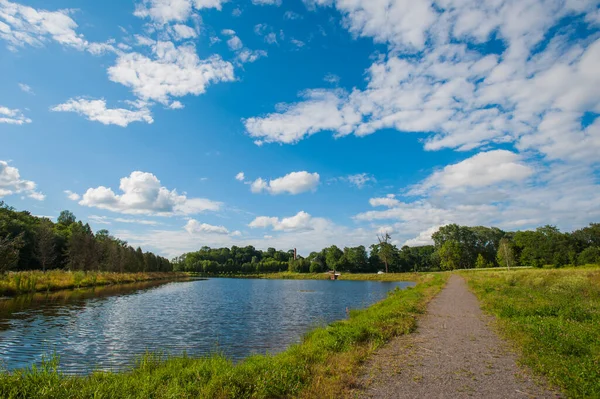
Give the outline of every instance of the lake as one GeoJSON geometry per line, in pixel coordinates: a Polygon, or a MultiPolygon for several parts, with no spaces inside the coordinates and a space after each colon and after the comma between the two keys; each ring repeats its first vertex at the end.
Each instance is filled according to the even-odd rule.
{"type": "Polygon", "coordinates": [[[0,358],[4,367],[10,369],[26,367],[42,361],[42,356],[55,353],[60,356],[60,369],[66,373],[86,373],[96,369],[107,370],[121,370],[133,364],[136,358],[148,351],[177,355],[185,352],[193,357],[218,351],[235,360],[239,360],[251,354],[276,353],[299,341],[304,333],[313,328],[347,317],[346,309],[364,308],[384,298],[389,291],[397,287],[404,288],[415,284],[408,282],[241,279],[216,278],[181,282],[139,284],[128,287],[113,287],[79,292],[75,291],[0,300],[0,358]]]}

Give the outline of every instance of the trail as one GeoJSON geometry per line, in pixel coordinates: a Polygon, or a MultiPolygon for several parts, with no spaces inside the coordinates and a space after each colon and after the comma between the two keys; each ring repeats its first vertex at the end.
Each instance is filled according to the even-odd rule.
{"type": "Polygon", "coordinates": [[[492,318],[483,313],[476,297],[469,291],[463,278],[453,274],[442,292],[430,302],[427,313],[419,320],[417,331],[412,334],[398,337],[377,352],[365,366],[361,382],[366,388],[356,396],[362,398],[556,398],[560,396],[546,388],[537,384],[516,363],[516,356],[488,325],[492,318]]]}

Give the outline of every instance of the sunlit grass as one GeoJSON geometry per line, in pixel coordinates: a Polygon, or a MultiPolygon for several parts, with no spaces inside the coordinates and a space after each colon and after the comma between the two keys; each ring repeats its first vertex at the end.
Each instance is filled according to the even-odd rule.
{"type": "MultiPolygon", "coordinates": [[[[395,336],[408,333],[414,330],[417,316],[423,312],[428,301],[442,289],[448,275],[442,274],[423,274],[416,277],[417,285],[413,288],[391,290],[387,298],[366,309],[350,311],[349,319],[335,322],[323,328],[318,328],[305,335],[302,342],[277,355],[254,355],[236,364],[218,354],[201,358],[173,357],[166,359],[150,354],[144,357],[131,370],[121,373],[96,372],[88,376],[68,376],[60,373],[57,360],[50,361],[40,367],[0,373],[0,398],[196,398],[276,398],[293,397],[338,398],[355,384],[359,364],[373,351],[395,336]]],[[[269,339],[269,332],[265,330],[265,339],[269,339]]]]}
{"type": "Polygon", "coordinates": [[[159,272],[143,273],[145,272],[133,273],[93,272],[52,270],[47,272],[37,271],[9,272],[10,273],[0,274],[0,296],[13,295],[42,291],[50,291],[106,285],[137,282],[179,277],[187,277],[185,273],[159,272]]]}
{"type": "Polygon", "coordinates": [[[483,303],[485,309],[497,316],[501,332],[520,349],[522,361],[536,371],[546,376],[550,382],[562,388],[571,397],[600,397],[600,268],[588,266],[577,268],[545,270],[536,269],[502,272],[463,272],[473,290],[483,303]]]}

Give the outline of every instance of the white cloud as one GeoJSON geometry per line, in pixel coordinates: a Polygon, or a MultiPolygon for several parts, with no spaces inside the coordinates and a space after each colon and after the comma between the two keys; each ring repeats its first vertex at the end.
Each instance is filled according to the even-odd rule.
{"type": "Polygon", "coordinates": [[[276,33],[272,32],[264,36],[264,41],[269,44],[277,44],[277,37],[276,33]]]}
{"type": "Polygon", "coordinates": [[[471,187],[482,187],[494,185],[505,182],[510,183],[514,183],[519,182],[531,176],[534,172],[532,168],[520,161],[521,157],[517,154],[513,152],[505,150],[494,150],[479,153],[465,160],[458,163],[446,166],[441,170],[435,172],[421,183],[411,190],[411,194],[420,194],[434,188],[442,192],[471,187]]]}
{"type": "MultiPolygon", "coordinates": [[[[294,143],[320,131],[331,131],[338,137],[352,134],[363,136],[388,128],[404,132],[421,132],[427,134],[423,141],[427,150],[450,148],[465,151],[491,144],[514,143],[517,148],[538,151],[550,159],[582,159],[590,163],[600,148],[596,133],[597,125],[582,127],[580,123],[584,113],[600,113],[600,94],[594,89],[600,85],[600,75],[596,71],[600,58],[600,41],[595,34],[580,38],[568,36],[560,30],[549,31],[562,17],[595,12],[592,2],[547,3],[502,1],[497,3],[445,0],[435,6],[426,1],[371,1],[313,0],[314,5],[333,5],[345,15],[345,27],[355,34],[390,44],[390,53],[377,59],[367,71],[366,88],[350,90],[318,89],[303,91],[301,101],[277,107],[277,112],[243,120],[247,131],[259,144],[271,142],[294,143]],[[506,46],[495,53],[478,50],[494,35],[506,46]]],[[[585,17],[588,24],[596,19],[585,17]]]]}
{"type": "Polygon", "coordinates": [[[3,197],[16,194],[23,194],[30,198],[41,201],[44,200],[45,196],[37,191],[36,190],[37,185],[33,181],[21,179],[19,171],[16,167],[11,166],[5,161],[0,160],[0,198],[3,197]]]}
{"type": "Polygon", "coordinates": [[[255,50],[243,49],[237,53],[236,59],[241,63],[250,63],[254,62],[260,58],[267,57],[267,52],[263,50],[255,50]]]}
{"type": "Polygon", "coordinates": [[[232,36],[231,38],[227,40],[227,44],[230,50],[234,51],[239,50],[243,47],[243,44],[240,38],[236,36],[232,36]]]}
{"type": "Polygon", "coordinates": [[[429,228],[421,232],[415,237],[405,241],[403,245],[414,247],[418,246],[431,245],[433,244],[432,235],[439,230],[442,225],[437,225],[429,228]]]}
{"type": "Polygon", "coordinates": [[[182,40],[194,38],[198,37],[198,32],[193,28],[189,26],[182,24],[176,24],[170,27],[172,36],[176,40],[182,40]]]}
{"type": "Polygon", "coordinates": [[[221,32],[222,35],[231,36],[233,36],[237,33],[234,30],[230,29],[223,29],[221,32]]]}
{"type": "Polygon", "coordinates": [[[280,6],[282,2],[281,0],[252,0],[252,4],[257,5],[262,5],[260,6],[269,5],[280,6]]]}
{"type": "Polygon", "coordinates": [[[204,223],[201,223],[194,219],[189,219],[184,228],[189,234],[198,234],[202,233],[215,234],[229,234],[228,229],[223,226],[217,226],[204,223]]]}
{"type": "Polygon", "coordinates": [[[172,110],[179,109],[183,109],[184,107],[184,105],[179,101],[174,101],[167,107],[170,109],[174,109],[172,110]]]}
{"type": "Polygon", "coordinates": [[[376,182],[376,180],[373,176],[366,173],[363,173],[359,174],[349,175],[343,178],[343,179],[347,181],[352,185],[360,189],[362,189],[367,183],[372,182],[376,182]]]}
{"type": "Polygon", "coordinates": [[[110,225],[113,222],[129,224],[138,224],[150,226],[155,226],[160,224],[159,222],[152,220],[142,219],[120,218],[113,218],[105,216],[91,215],[87,219],[94,223],[110,225]]]}
{"type": "Polygon", "coordinates": [[[328,83],[333,84],[338,84],[340,80],[340,77],[337,75],[330,73],[328,73],[324,78],[323,80],[328,83]]]}
{"type": "Polygon", "coordinates": [[[71,99],[64,103],[51,108],[52,111],[59,112],[74,112],[85,117],[89,120],[96,121],[106,125],[117,125],[123,127],[127,127],[130,123],[142,121],[150,124],[154,122],[150,110],[145,106],[135,109],[113,108],[107,108],[105,99],[94,100],[90,100],[82,98],[71,99]]]}
{"type": "Polygon", "coordinates": [[[302,41],[291,37],[290,42],[298,48],[301,48],[305,46],[305,42],[302,41]]]}
{"type": "Polygon", "coordinates": [[[184,194],[178,194],[176,190],[169,190],[161,185],[159,180],[152,174],[139,171],[131,172],[130,177],[125,177],[120,180],[120,188],[122,194],[115,194],[112,189],[102,186],[95,188],[90,188],[83,194],[80,205],[113,211],[128,214],[142,214],[163,216],[196,214],[205,211],[218,211],[221,207],[221,203],[202,198],[189,198],[184,194]]]}
{"type": "Polygon", "coordinates": [[[291,20],[296,20],[304,18],[299,14],[292,11],[286,11],[284,14],[284,19],[291,20]]]}
{"type": "Polygon", "coordinates": [[[369,201],[370,205],[374,207],[381,206],[390,207],[394,207],[400,205],[400,201],[392,194],[391,194],[386,197],[372,198],[369,201]]]}
{"type": "Polygon", "coordinates": [[[309,214],[303,211],[299,211],[295,216],[280,219],[276,217],[259,216],[252,221],[248,226],[252,228],[271,228],[275,231],[288,231],[311,230],[315,229],[315,225],[321,223],[328,223],[325,219],[319,218],[314,218],[309,214]]]}
{"type": "Polygon", "coordinates": [[[136,6],[134,15],[141,18],[149,18],[155,22],[161,24],[165,24],[174,21],[185,21],[190,17],[194,9],[199,10],[210,8],[221,10],[222,6],[227,0],[145,0],[136,6]]]}
{"type": "Polygon", "coordinates": [[[69,190],[65,190],[64,193],[67,194],[67,198],[73,201],[77,201],[81,199],[80,195],[69,190]]]}
{"type": "Polygon", "coordinates": [[[232,12],[232,16],[237,17],[241,16],[243,12],[239,7],[236,7],[232,12]]]}
{"type": "Polygon", "coordinates": [[[30,94],[35,94],[33,91],[33,90],[29,85],[22,83],[18,83],[20,89],[24,92],[30,94]]]}
{"type": "Polygon", "coordinates": [[[78,50],[87,50],[93,54],[100,54],[106,51],[114,51],[114,47],[106,43],[92,43],[87,41],[82,34],[76,32],[78,25],[70,16],[73,10],[45,11],[5,0],[0,0],[0,38],[8,42],[9,49],[13,50],[28,45],[41,47],[49,38],[62,45],[74,48],[78,50]]]}
{"type": "Polygon", "coordinates": [[[251,191],[254,193],[259,193],[265,191],[273,195],[288,193],[294,195],[309,191],[315,191],[320,181],[320,177],[318,173],[311,173],[304,171],[297,172],[292,172],[282,177],[271,180],[268,183],[261,178],[256,179],[251,185],[251,191]]]}
{"type": "Polygon", "coordinates": [[[243,181],[245,180],[245,176],[244,172],[239,172],[235,177],[235,179],[239,181],[243,181]]]}
{"type": "Polygon", "coordinates": [[[109,68],[108,72],[110,80],[130,87],[137,96],[144,100],[153,100],[167,105],[171,97],[180,97],[190,94],[199,95],[204,93],[209,84],[234,80],[234,70],[232,64],[223,60],[217,54],[202,61],[196,53],[194,46],[189,44],[176,47],[172,42],[158,42],[152,46],[154,60],[139,53],[122,54],[118,57],[116,65],[109,68]]]}
{"type": "Polygon", "coordinates": [[[22,111],[18,109],[10,109],[6,107],[0,106],[0,123],[3,123],[19,125],[27,124],[33,121],[29,118],[25,117],[22,111]]]}

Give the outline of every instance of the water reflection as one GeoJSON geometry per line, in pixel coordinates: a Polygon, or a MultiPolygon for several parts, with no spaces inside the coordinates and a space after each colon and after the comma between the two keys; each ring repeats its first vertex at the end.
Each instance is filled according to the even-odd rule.
{"type": "Polygon", "coordinates": [[[254,353],[277,352],[300,340],[302,334],[313,327],[346,317],[346,308],[362,308],[383,298],[389,290],[411,284],[400,282],[237,279],[212,279],[205,281],[193,281],[172,283],[150,282],[88,290],[43,294],[0,301],[0,355],[4,365],[10,369],[28,366],[40,361],[44,354],[57,353],[60,357],[62,370],[69,373],[83,373],[94,369],[117,370],[131,364],[134,358],[148,350],[178,355],[184,351],[192,355],[202,355],[218,350],[235,359],[240,359],[254,353]]]}

